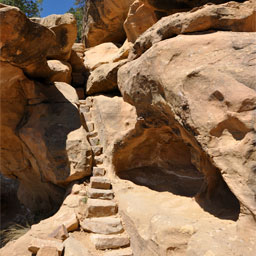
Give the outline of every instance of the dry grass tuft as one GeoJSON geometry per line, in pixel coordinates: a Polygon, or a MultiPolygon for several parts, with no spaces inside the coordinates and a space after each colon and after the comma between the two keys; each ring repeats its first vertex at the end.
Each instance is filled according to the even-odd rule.
{"type": "Polygon", "coordinates": [[[30,229],[30,225],[28,224],[25,225],[25,226],[18,224],[14,224],[9,227],[1,231],[0,230],[1,244],[4,245],[11,241],[16,240],[20,237],[27,233],[30,229]]]}

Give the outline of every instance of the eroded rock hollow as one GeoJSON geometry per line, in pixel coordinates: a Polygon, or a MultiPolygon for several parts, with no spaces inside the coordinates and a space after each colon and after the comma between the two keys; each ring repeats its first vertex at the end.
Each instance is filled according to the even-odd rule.
{"type": "Polygon", "coordinates": [[[0,36],[1,156],[1,218],[4,222],[0,229],[7,232],[11,222],[22,224],[33,224],[24,235],[10,242],[2,240],[0,255],[27,256],[87,255],[94,256],[163,256],[167,255],[210,256],[219,255],[254,256],[256,249],[256,115],[256,1],[206,1],[96,0],[86,0],[83,17],[83,43],[75,43],[77,31],[75,18],[72,14],[52,15],[42,18],[29,18],[16,7],[0,4],[0,36]]]}

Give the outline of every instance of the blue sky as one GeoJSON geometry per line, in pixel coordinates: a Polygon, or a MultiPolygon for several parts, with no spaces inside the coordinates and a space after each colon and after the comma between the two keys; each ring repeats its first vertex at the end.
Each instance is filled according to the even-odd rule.
{"type": "Polygon", "coordinates": [[[75,6],[74,5],[75,0],[43,0],[43,1],[42,7],[43,9],[41,13],[41,17],[44,17],[53,14],[63,14],[67,12],[70,8],[71,7],[75,6]]]}

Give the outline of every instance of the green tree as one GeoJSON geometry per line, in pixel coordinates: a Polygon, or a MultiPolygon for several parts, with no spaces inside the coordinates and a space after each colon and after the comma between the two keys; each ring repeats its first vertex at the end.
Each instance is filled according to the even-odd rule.
{"type": "Polygon", "coordinates": [[[18,7],[19,9],[25,13],[28,17],[39,16],[40,16],[41,6],[43,0],[6,0],[0,0],[0,4],[1,3],[18,7]]]}
{"type": "Polygon", "coordinates": [[[74,5],[76,6],[71,8],[70,8],[68,12],[73,14],[75,16],[77,23],[77,40],[75,41],[79,42],[81,41],[82,33],[82,29],[83,17],[84,7],[86,0],[75,0],[74,5]]]}

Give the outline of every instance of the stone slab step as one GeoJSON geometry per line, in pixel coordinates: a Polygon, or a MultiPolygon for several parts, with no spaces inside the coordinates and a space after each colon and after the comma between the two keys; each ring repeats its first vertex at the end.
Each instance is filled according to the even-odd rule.
{"type": "Polygon", "coordinates": [[[111,185],[112,187],[110,180],[104,177],[98,176],[94,176],[96,177],[91,177],[90,182],[91,188],[100,189],[111,189],[111,185]]]}
{"type": "Polygon", "coordinates": [[[90,133],[94,131],[94,123],[92,122],[87,122],[86,124],[88,132],[90,132],[90,133]]]}
{"type": "Polygon", "coordinates": [[[104,161],[104,157],[103,154],[99,156],[95,156],[94,159],[96,165],[102,165],[104,161]]]}
{"type": "Polygon", "coordinates": [[[111,216],[116,214],[118,210],[118,208],[117,204],[113,201],[109,200],[93,199],[88,199],[87,203],[87,207],[85,216],[88,218],[95,217],[104,217],[111,216]]]}
{"type": "Polygon", "coordinates": [[[92,134],[90,133],[89,132],[87,136],[89,137],[89,141],[91,146],[99,146],[100,144],[100,140],[97,136],[96,138],[97,134],[97,132],[93,132],[92,134]]]}
{"type": "Polygon", "coordinates": [[[130,240],[127,234],[125,233],[121,234],[111,235],[95,234],[92,234],[91,237],[90,236],[92,242],[95,246],[95,248],[99,250],[112,249],[120,248],[125,246],[129,246],[130,244],[130,240]]]}
{"type": "Polygon", "coordinates": [[[90,106],[84,105],[80,105],[80,108],[79,109],[81,113],[89,113],[90,111],[90,106]]]}
{"type": "Polygon", "coordinates": [[[98,189],[88,188],[87,192],[87,196],[90,198],[95,199],[112,200],[114,197],[114,195],[113,190],[109,190],[103,189],[104,190],[98,189]]]}
{"type": "Polygon", "coordinates": [[[92,150],[94,155],[97,156],[101,155],[103,151],[103,147],[101,146],[92,146],[92,150]]]}
{"type": "Polygon", "coordinates": [[[80,224],[82,228],[86,231],[89,231],[93,233],[104,234],[108,235],[111,234],[115,234],[120,233],[124,231],[120,218],[116,217],[101,217],[97,218],[88,218],[83,220],[80,224]]]}
{"type": "Polygon", "coordinates": [[[103,176],[107,173],[106,172],[105,168],[101,167],[93,167],[93,176],[103,176]]]}
{"type": "Polygon", "coordinates": [[[92,121],[92,117],[90,112],[82,112],[80,109],[80,113],[81,113],[83,117],[85,122],[92,121]]]}
{"type": "Polygon", "coordinates": [[[96,137],[98,136],[98,132],[96,131],[91,131],[93,132],[88,132],[87,135],[90,141],[91,138],[91,140],[93,139],[97,140],[96,139],[100,140],[96,137]]]}
{"type": "Polygon", "coordinates": [[[113,250],[111,250],[104,253],[103,256],[133,256],[133,253],[130,247],[128,248],[113,250]]]}
{"type": "Polygon", "coordinates": [[[44,247],[49,247],[56,248],[57,251],[60,256],[62,252],[64,247],[63,246],[62,241],[56,240],[50,240],[35,238],[33,238],[30,243],[28,247],[28,250],[34,254],[37,254],[38,250],[44,247]]]}

